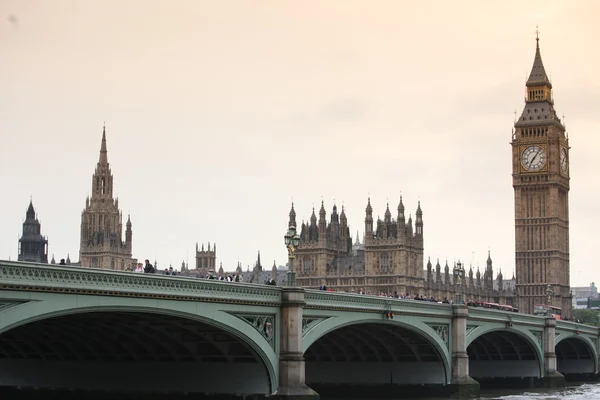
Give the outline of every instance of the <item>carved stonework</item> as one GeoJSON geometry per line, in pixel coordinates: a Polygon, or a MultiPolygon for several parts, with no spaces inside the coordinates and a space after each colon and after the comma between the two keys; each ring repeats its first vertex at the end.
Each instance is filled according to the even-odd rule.
{"type": "Polygon", "coordinates": [[[328,318],[314,317],[304,317],[302,320],[302,335],[304,336],[305,333],[316,325],[328,318]]]}
{"type": "Polygon", "coordinates": [[[447,346],[449,342],[448,333],[449,330],[448,325],[430,325],[430,326],[437,334],[447,346]]]}
{"type": "Polygon", "coordinates": [[[243,320],[255,328],[267,341],[271,347],[274,347],[274,338],[276,333],[273,315],[234,315],[243,320]]]}
{"type": "Polygon", "coordinates": [[[543,332],[541,331],[531,331],[531,332],[536,339],[539,344],[543,347],[543,332]]]}
{"type": "Polygon", "coordinates": [[[478,325],[467,325],[466,328],[466,335],[467,337],[470,333],[472,331],[478,327],[478,325]]]}

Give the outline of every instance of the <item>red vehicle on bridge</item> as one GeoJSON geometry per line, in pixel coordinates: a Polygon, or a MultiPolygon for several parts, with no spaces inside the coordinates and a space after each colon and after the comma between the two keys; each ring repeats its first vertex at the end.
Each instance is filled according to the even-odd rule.
{"type": "Polygon", "coordinates": [[[561,308],[555,306],[544,304],[540,304],[542,305],[535,305],[534,308],[534,315],[553,317],[558,320],[562,320],[563,318],[562,317],[561,308]]]}

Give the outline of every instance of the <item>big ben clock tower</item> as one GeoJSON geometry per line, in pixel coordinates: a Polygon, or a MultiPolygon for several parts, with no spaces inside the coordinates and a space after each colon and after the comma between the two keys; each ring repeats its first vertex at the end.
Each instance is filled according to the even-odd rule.
{"type": "Polygon", "coordinates": [[[552,93],[552,85],[545,71],[540,54],[539,38],[536,38],[536,50],[533,66],[526,84],[526,97],[525,106],[522,114],[516,123],[512,141],[513,181],[515,200],[515,232],[516,284],[518,303],[522,312],[533,313],[535,304],[549,304],[562,308],[563,316],[571,316],[569,250],[569,216],[568,203],[569,181],[569,147],[565,129],[555,111],[552,93]]]}

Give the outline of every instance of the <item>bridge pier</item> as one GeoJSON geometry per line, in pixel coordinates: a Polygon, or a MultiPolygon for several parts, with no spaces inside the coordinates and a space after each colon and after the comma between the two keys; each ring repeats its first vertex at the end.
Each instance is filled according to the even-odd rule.
{"type": "Polygon", "coordinates": [[[273,397],[283,400],[318,400],[320,395],[305,384],[305,363],[303,354],[302,337],[302,323],[305,292],[302,288],[290,287],[283,287],[282,292],[281,317],[281,341],[279,371],[279,388],[273,397]]]}
{"type": "Polygon", "coordinates": [[[557,371],[557,359],[555,351],[556,343],[556,337],[555,332],[557,323],[555,318],[549,317],[545,319],[545,322],[543,339],[544,361],[544,376],[542,379],[542,383],[544,387],[561,387],[565,385],[565,377],[557,371]]]}
{"type": "Polygon", "coordinates": [[[452,360],[452,374],[451,389],[454,396],[460,399],[479,398],[480,384],[469,376],[469,358],[467,352],[466,340],[468,309],[465,305],[458,304],[453,305],[451,354],[452,360]]]}

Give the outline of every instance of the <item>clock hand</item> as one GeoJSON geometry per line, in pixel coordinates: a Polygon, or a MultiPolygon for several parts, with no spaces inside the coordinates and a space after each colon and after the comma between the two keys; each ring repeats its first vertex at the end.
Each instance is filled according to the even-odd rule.
{"type": "Polygon", "coordinates": [[[534,156],[530,162],[528,167],[530,168],[535,160],[536,160],[537,157],[541,151],[541,149],[539,149],[534,156]]]}

